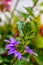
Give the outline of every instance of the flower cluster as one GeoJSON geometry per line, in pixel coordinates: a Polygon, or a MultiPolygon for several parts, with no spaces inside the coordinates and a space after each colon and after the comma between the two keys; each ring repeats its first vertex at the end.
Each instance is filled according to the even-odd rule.
{"type": "Polygon", "coordinates": [[[6,44],[6,49],[9,49],[8,55],[14,54],[14,57],[18,57],[18,61],[19,60],[21,59],[21,55],[20,52],[19,52],[15,49],[16,45],[17,47],[20,42],[17,42],[15,39],[11,38],[9,39],[11,40],[5,40],[5,42],[11,43],[7,45],[6,44]]]}
{"type": "MultiPolygon", "coordinates": [[[[10,40],[5,40],[3,41],[10,43],[8,44],[7,44],[5,49],[10,50],[8,51],[8,55],[9,55],[13,54],[15,58],[16,57],[17,57],[19,61],[22,57],[23,58],[22,54],[18,51],[19,50],[15,48],[17,47],[18,48],[19,43],[20,45],[20,41],[17,42],[14,38],[11,37],[10,40]]],[[[37,54],[32,51],[34,50],[32,50],[27,46],[26,45],[24,52],[25,53],[33,54],[37,56],[37,54]]]]}

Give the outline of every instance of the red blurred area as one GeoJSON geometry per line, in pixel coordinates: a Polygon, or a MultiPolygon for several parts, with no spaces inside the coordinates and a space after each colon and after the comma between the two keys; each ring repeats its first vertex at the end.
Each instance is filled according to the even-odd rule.
{"type": "Polygon", "coordinates": [[[0,10],[3,10],[1,11],[6,10],[10,10],[11,1],[13,0],[0,0],[0,10]]]}
{"type": "Polygon", "coordinates": [[[41,25],[40,28],[40,33],[42,37],[43,35],[43,25],[41,25]]]}

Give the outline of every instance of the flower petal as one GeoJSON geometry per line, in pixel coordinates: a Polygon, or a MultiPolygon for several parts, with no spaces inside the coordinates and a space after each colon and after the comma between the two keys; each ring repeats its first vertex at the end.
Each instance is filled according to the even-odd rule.
{"type": "Polygon", "coordinates": [[[17,57],[18,56],[18,52],[16,51],[15,50],[14,57],[17,57]]]}
{"type": "Polygon", "coordinates": [[[13,44],[15,46],[21,43],[20,42],[20,41],[17,42],[14,38],[10,38],[11,42],[11,44],[13,44]]]}
{"type": "Polygon", "coordinates": [[[21,54],[19,52],[18,54],[18,60],[22,59],[21,58],[21,54]]]}
{"type": "Polygon", "coordinates": [[[12,49],[13,45],[11,44],[7,44],[9,45],[6,45],[5,49],[12,49]]]}
{"type": "Polygon", "coordinates": [[[8,55],[14,54],[15,51],[13,50],[9,50],[8,55]]]}
{"type": "Polygon", "coordinates": [[[34,50],[30,49],[27,45],[25,48],[25,51],[23,52],[26,52],[30,54],[34,54],[34,55],[38,56],[38,54],[32,51],[34,50]]]}
{"type": "Polygon", "coordinates": [[[12,42],[17,41],[15,39],[11,37],[10,39],[12,42]]]}
{"type": "Polygon", "coordinates": [[[10,41],[5,39],[4,41],[10,43],[10,41]]]}
{"type": "Polygon", "coordinates": [[[21,58],[21,53],[20,53],[16,51],[15,50],[14,57],[17,57],[19,61],[21,58]]]}

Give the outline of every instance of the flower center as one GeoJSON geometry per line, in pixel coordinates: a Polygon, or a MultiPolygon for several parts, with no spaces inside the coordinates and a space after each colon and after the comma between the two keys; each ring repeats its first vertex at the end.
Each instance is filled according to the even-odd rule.
{"type": "Polygon", "coordinates": [[[18,47],[16,46],[14,46],[15,50],[18,51],[18,47]]]}

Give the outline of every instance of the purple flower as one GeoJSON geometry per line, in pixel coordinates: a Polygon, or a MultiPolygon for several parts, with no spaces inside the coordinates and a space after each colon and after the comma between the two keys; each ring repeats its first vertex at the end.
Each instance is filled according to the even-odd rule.
{"type": "Polygon", "coordinates": [[[15,52],[14,57],[18,57],[18,60],[22,59],[20,58],[22,57],[20,52],[17,52],[15,49],[15,52]]]}
{"type": "Polygon", "coordinates": [[[13,38],[11,36],[10,40],[4,40],[4,41],[9,43],[14,46],[19,44],[20,42],[19,40],[18,42],[13,38]]]}
{"type": "Polygon", "coordinates": [[[32,50],[27,46],[26,45],[24,53],[25,52],[30,54],[34,54],[34,55],[38,56],[37,53],[33,52],[33,50],[32,50]]]}
{"type": "Polygon", "coordinates": [[[21,53],[16,50],[16,45],[17,47],[20,42],[19,41],[17,42],[14,38],[10,38],[10,40],[5,40],[3,41],[10,43],[6,45],[5,49],[10,50],[8,51],[8,55],[9,55],[13,54],[15,58],[16,56],[18,59],[19,60],[20,60],[22,56],[21,57],[21,53]]]}

